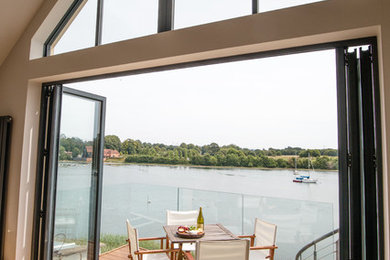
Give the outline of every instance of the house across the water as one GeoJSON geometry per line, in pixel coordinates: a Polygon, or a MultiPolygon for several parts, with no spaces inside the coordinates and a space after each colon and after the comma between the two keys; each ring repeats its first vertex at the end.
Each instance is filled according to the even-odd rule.
{"type": "MultiPolygon", "coordinates": [[[[112,149],[104,149],[104,156],[103,154],[104,160],[108,158],[118,158],[120,157],[120,153],[116,150],[112,149]]],[[[92,159],[93,147],[91,146],[85,146],[85,150],[84,148],[82,159],[83,158],[87,161],[91,161],[92,159]]]]}
{"type": "Polygon", "coordinates": [[[104,149],[104,158],[118,158],[120,157],[120,153],[116,150],[110,149],[104,149]]]}

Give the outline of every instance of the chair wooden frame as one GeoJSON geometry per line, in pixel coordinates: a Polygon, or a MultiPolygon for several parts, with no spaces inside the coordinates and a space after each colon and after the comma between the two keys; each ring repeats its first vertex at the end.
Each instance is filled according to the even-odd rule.
{"type": "Polygon", "coordinates": [[[239,238],[250,239],[250,250],[270,250],[270,255],[265,258],[272,260],[274,259],[275,248],[276,250],[278,247],[274,245],[267,246],[255,247],[254,245],[254,241],[256,237],[256,235],[254,234],[252,235],[244,235],[238,236],[239,238]]]}
{"type": "MultiPolygon", "coordinates": [[[[173,259],[175,254],[179,252],[179,249],[175,249],[169,248],[164,249],[164,239],[166,239],[166,237],[150,237],[146,238],[139,238],[138,241],[147,241],[160,240],[160,249],[154,250],[150,250],[143,248],[139,248],[139,250],[134,252],[138,259],[133,259],[132,255],[130,254],[128,256],[129,259],[134,260],[142,260],[144,254],[151,254],[166,253],[169,258],[173,259]]],[[[129,238],[125,241],[128,243],[129,251],[130,252],[131,252],[131,244],[129,238]]]]}

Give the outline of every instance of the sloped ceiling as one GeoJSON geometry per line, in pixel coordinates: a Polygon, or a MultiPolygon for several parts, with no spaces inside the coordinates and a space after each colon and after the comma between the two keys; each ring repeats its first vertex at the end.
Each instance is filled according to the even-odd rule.
{"type": "Polygon", "coordinates": [[[0,0],[0,66],[4,61],[7,56],[24,31],[36,12],[40,6],[45,0],[0,0]]]}

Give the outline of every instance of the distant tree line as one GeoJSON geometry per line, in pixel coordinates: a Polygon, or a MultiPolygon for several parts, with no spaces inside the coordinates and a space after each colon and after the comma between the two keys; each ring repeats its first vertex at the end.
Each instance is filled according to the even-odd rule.
{"type": "Polygon", "coordinates": [[[201,146],[183,143],[179,146],[172,145],[144,143],[139,140],[127,139],[122,142],[117,136],[111,135],[105,137],[105,144],[106,148],[115,149],[125,156],[125,161],[131,163],[173,164],[190,165],[218,166],[253,167],[276,168],[294,168],[296,159],[297,168],[308,168],[309,159],[315,169],[328,169],[335,170],[338,168],[337,149],[304,149],[297,147],[289,147],[282,149],[268,148],[270,149],[254,149],[242,148],[236,145],[230,145],[220,146],[215,143],[201,146]]]}
{"type": "MultiPolygon", "coordinates": [[[[143,142],[139,140],[127,139],[122,142],[116,135],[105,136],[105,148],[116,150],[122,154],[125,158],[125,162],[132,163],[146,163],[157,164],[217,166],[252,167],[277,168],[294,168],[296,163],[297,168],[308,168],[309,164],[316,169],[323,169],[336,170],[338,167],[337,149],[305,149],[298,147],[289,147],[282,149],[268,148],[270,149],[254,149],[242,148],[236,145],[230,145],[220,146],[215,143],[201,146],[183,143],[179,146],[162,144],[160,143],[154,144],[143,142]]],[[[85,142],[78,138],[68,138],[62,134],[60,141],[60,160],[70,160],[81,156],[86,146],[93,144],[90,142],[85,142]]]]}
{"type": "Polygon", "coordinates": [[[85,150],[85,146],[92,145],[92,141],[88,141],[88,142],[82,140],[82,139],[74,137],[66,137],[63,133],[60,137],[59,156],[59,160],[73,160],[76,158],[81,157],[83,153],[85,150]]]}

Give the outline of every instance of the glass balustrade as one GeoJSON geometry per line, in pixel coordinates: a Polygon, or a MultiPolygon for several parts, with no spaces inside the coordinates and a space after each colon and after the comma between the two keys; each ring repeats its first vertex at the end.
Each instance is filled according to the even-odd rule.
{"type": "Polygon", "coordinates": [[[236,234],[253,234],[255,217],[278,225],[276,242],[278,246],[276,259],[289,259],[299,251],[303,246],[326,233],[336,228],[332,203],[328,203],[311,201],[255,196],[240,194],[163,186],[143,184],[124,184],[114,189],[105,186],[102,216],[102,233],[119,234],[125,236],[126,232],[124,222],[127,217],[138,230],[141,237],[166,235],[162,228],[166,220],[166,210],[189,210],[198,209],[201,205],[204,210],[205,223],[220,223],[236,234]]]}
{"type": "MultiPolygon", "coordinates": [[[[166,210],[190,210],[197,209],[202,205],[205,223],[221,223],[236,235],[247,234],[253,234],[255,217],[277,225],[277,235],[276,239],[278,248],[275,259],[291,259],[305,245],[338,227],[337,215],[335,203],[316,201],[241,194],[237,193],[226,192],[152,184],[147,181],[143,183],[132,183],[121,176],[106,174],[104,182],[103,191],[101,237],[111,236],[110,240],[118,240],[118,244],[125,244],[126,234],[125,222],[128,218],[133,226],[138,229],[140,237],[159,236],[165,235],[162,227],[166,221],[166,210]]],[[[83,225],[89,214],[81,206],[77,209],[68,206],[83,202],[77,199],[87,195],[87,189],[83,189],[75,185],[75,189],[69,188],[67,194],[73,194],[70,199],[62,201],[57,207],[57,221],[61,221],[61,233],[65,233],[67,245],[83,239],[82,235],[87,232],[88,227],[83,225]]],[[[88,166],[81,163],[60,163],[60,170],[64,176],[71,170],[81,173],[88,170],[88,166]]],[[[144,179],[150,178],[150,173],[144,172],[144,179]]]]}

